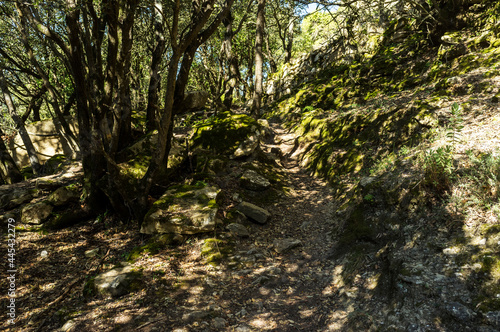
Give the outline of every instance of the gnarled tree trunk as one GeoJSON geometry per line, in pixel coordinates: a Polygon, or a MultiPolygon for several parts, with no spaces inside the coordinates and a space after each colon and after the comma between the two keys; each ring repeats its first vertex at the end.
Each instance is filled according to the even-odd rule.
{"type": "Polygon", "coordinates": [[[257,116],[261,108],[262,99],[263,91],[263,65],[264,61],[263,56],[262,47],[264,39],[265,17],[265,0],[258,0],[257,16],[256,23],[256,30],[255,53],[255,87],[252,106],[252,115],[257,116]]]}
{"type": "Polygon", "coordinates": [[[15,123],[28,154],[31,165],[33,169],[33,173],[37,175],[41,174],[41,166],[38,157],[37,153],[34,147],[31,139],[25,127],[24,122],[22,122],[21,118],[17,113],[15,106],[13,102],[3,73],[3,69],[0,69],[0,88],[4,96],[5,101],[8,110],[11,116],[15,123]]]}
{"type": "Polygon", "coordinates": [[[0,173],[1,177],[5,183],[10,184],[22,181],[23,177],[14,161],[7,148],[2,137],[5,136],[3,132],[0,127],[0,173]]]}

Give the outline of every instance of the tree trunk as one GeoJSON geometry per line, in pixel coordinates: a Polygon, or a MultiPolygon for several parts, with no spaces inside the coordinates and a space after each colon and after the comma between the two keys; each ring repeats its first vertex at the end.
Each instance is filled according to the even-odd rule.
{"type": "Polygon", "coordinates": [[[156,120],[159,109],[159,95],[161,79],[159,73],[160,66],[165,48],[165,40],[163,30],[163,10],[161,1],[155,0],[154,28],[156,39],[156,46],[153,52],[152,57],[150,79],[148,93],[148,100],[146,112],[146,131],[148,132],[157,128],[156,120]]]}
{"type": "Polygon", "coordinates": [[[18,182],[23,181],[23,177],[17,166],[14,161],[7,148],[2,137],[5,136],[3,132],[0,127],[0,174],[5,183],[12,184],[18,182]]]}
{"type": "Polygon", "coordinates": [[[256,30],[255,53],[255,89],[253,99],[252,110],[252,114],[257,117],[261,107],[263,91],[263,57],[262,46],[264,38],[265,16],[265,0],[258,0],[257,16],[256,23],[256,30]]]}
{"type": "Polygon", "coordinates": [[[45,86],[42,86],[40,90],[34,95],[32,96],[28,106],[28,108],[21,118],[24,123],[26,122],[29,117],[32,112],[33,114],[33,118],[32,116],[33,121],[40,121],[40,113],[39,111],[41,107],[43,100],[43,96],[47,90],[45,86]]]}
{"type": "Polygon", "coordinates": [[[284,62],[288,64],[291,60],[293,43],[294,27],[294,18],[293,16],[290,20],[288,27],[288,33],[286,34],[288,38],[285,49],[285,57],[284,62]]]}
{"type": "Polygon", "coordinates": [[[227,0],[224,7],[210,25],[202,31],[201,30],[204,24],[203,19],[205,22],[210,14],[207,16],[208,11],[201,14],[202,19],[197,22],[192,31],[191,43],[189,42],[183,52],[181,65],[179,69],[179,73],[175,85],[174,108],[174,114],[182,113],[184,110],[183,102],[191,68],[196,52],[199,46],[206,42],[209,38],[216,30],[222,21],[226,18],[229,13],[234,0],[227,0]]]}
{"type": "Polygon", "coordinates": [[[31,165],[33,169],[33,173],[37,175],[41,174],[41,167],[36,150],[35,149],[27,131],[20,117],[17,113],[16,109],[9,92],[3,73],[3,69],[0,69],[0,88],[4,96],[5,102],[7,106],[9,112],[11,116],[15,123],[28,154],[31,165]]]}
{"type": "Polygon", "coordinates": [[[98,153],[97,144],[93,144],[92,129],[92,115],[89,106],[90,96],[90,92],[85,79],[85,68],[83,54],[83,50],[80,37],[79,18],[79,10],[75,0],[66,0],[69,11],[66,17],[70,47],[69,50],[69,57],[75,88],[79,129],[79,136],[84,178],[85,202],[88,209],[97,213],[103,210],[107,201],[106,197],[98,185],[99,181],[105,174],[105,159],[102,153],[98,153]]]}
{"type": "MultiPolygon", "coordinates": [[[[118,150],[128,145],[131,141],[132,136],[131,123],[132,107],[130,95],[131,95],[130,82],[131,59],[133,39],[133,27],[138,0],[127,0],[122,3],[123,7],[124,15],[123,19],[120,19],[121,44],[121,48],[117,62],[118,102],[119,112],[118,110],[119,118],[115,119],[115,123],[119,123],[119,134],[114,137],[118,137],[118,143],[116,146],[118,150]]],[[[110,149],[112,154],[116,151],[110,149]]]]}
{"type": "Polygon", "coordinates": [[[31,63],[36,69],[38,73],[42,79],[44,86],[49,93],[51,99],[50,103],[63,129],[63,133],[67,139],[73,152],[78,150],[78,143],[76,138],[63,115],[60,109],[58,101],[57,95],[53,86],[50,82],[49,78],[47,74],[42,68],[36,59],[32,48],[29,43],[25,25],[27,24],[26,20],[24,17],[23,11],[21,7],[17,5],[17,7],[20,19],[19,31],[24,45],[29,57],[31,63]]]}
{"type": "Polygon", "coordinates": [[[234,55],[232,49],[232,40],[234,35],[233,30],[233,18],[230,13],[227,18],[224,20],[225,30],[224,48],[225,54],[229,67],[229,73],[227,83],[227,87],[225,92],[224,101],[224,105],[227,110],[231,109],[233,99],[234,91],[237,85],[238,79],[240,74],[239,71],[237,58],[234,55]]]}
{"type": "Polygon", "coordinates": [[[67,116],[71,114],[70,113],[71,108],[75,102],[76,100],[76,95],[74,91],[73,91],[70,96],[67,103],[66,104],[63,109],[63,115],[67,116]]]}

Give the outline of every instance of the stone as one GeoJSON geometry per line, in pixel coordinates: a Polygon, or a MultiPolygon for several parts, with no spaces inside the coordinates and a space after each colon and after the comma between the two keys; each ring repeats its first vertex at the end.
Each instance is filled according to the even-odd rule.
{"type": "Polygon", "coordinates": [[[141,277],[141,273],[134,270],[133,266],[129,265],[118,267],[110,270],[99,275],[94,279],[94,285],[98,292],[103,295],[109,295],[113,297],[118,297],[127,294],[131,292],[133,283],[138,281],[141,277]]]}
{"type": "Polygon", "coordinates": [[[30,224],[34,224],[38,225],[43,223],[48,220],[48,217],[52,214],[53,206],[44,201],[41,202],[29,204],[23,207],[21,214],[21,222],[30,224]]]}
{"type": "Polygon", "coordinates": [[[450,61],[461,56],[466,54],[467,52],[467,47],[463,44],[443,44],[439,47],[438,52],[438,59],[442,61],[450,61]]]}
{"type": "Polygon", "coordinates": [[[243,214],[248,218],[260,224],[264,224],[268,221],[271,216],[270,212],[266,210],[251,203],[246,202],[242,202],[237,206],[237,210],[243,214]]]}
{"type": "Polygon", "coordinates": [[[218,206],[216,202],[220,189],[204,184],[199,185],[185,185],[175,186],[166,191],[164,195],[156,201],[146,215],[142,224],[140,232],[144,234],[162,234],[166,233],[189,234],[194,234],[214,231],[216,224],[216,215],[218,210],[218,206]]]}
{"type": "Polygon", "coordinates": [[[237,158],[250,156],[255,150],[258,146],[259,144],[259,140],[257,136],[255,135],[251,135],[239,145],[233,155],[233,158],[237,158]]]}
{"type": "Polygon", "coordinates": [[[458,247],[451,247],[443,249],[443,254],[450,256],[456,255],[460,253],[460,248],[458,247]]]}
{"type": "Polygon", "coordinates": [[[245,325],[240,325],[234,330],[237,332],[251,332],[252,330],[249,326],[245,325]]]}
{"type": "Polygon", "coordinates": [[[266,178],[256,172],[252,170],[247,170],[242,176],[240,179],[240,183],[242,187],[250,190],[257,191],[263,191],[269,188],[271,184],[270,183],[266,178]]]}
{"type": "Polygon", "coordinates": [[[209,92],[198,90],[200,91],[190,91],[186,92],[182,105],[180,112],[184,112],[200,110],[205,107],[206,104],[209,96],[209,92]]]}
{"type": "Polygon", "coordinates": [[[458,321],[462,323],[468,323],[472,321],[475,317],[476,315],[473,311],[462,304],[457,302],[453,302],[445,304],[444,309],[451,317],[458,321]]]}
{"type": "Polygon", "coordinates": [[[187,313],[186,313],[182,316],[182,320],[186,322],[200,321],[201,320],[206,318],[210,316],[210,312],[209,311],[201,310],[198,310],[187,313]]]}
{"type": "Polygon", "coordinates": [[[30,201],[37,196],[38,191],[36,189],[16,188],[3,191],[5,190],[0,191],[0,209],[4,209],[6,210],[14,208],[20,205],[30,201]]]}
{"type": "Polygon", "coordinates": [[[294,248],[302,245],[302,242],[299,240],[291,238],[284,238],[286,239],[275,240],[273,244],[274,246],[275,251],[281,254],[289,251],[294,248]]]}
{"type": "Polygon", "coordinates": [[[66,332],[73,331],[75,330],[76,322],[73,320],[68,320],[60,329],[61,332],[66,332]]]}
{"type": "Polygon", "coordinates": [[[47,229],[61,229],[72,226],[83,221],[87,220],[87,218],[91,217],[91,212],[84,208],[79,205],[75,205],[72,209],[65,209],[52,216],[44,225],[47,229]]]}
{"type": "Polygon", "coordinates": [[[212,320],[212,328],[219,330],[225,329],[227,322],[226,320],[220,317],[217,317],[212,320]]]}
{"type": "Polygon", "coordinates": [[[260,127],[260,132],[261,136],[268,137],[272,136],[273,134],[273,132],[269,124],[268,120],[264,119],[258,119],[257,121],[260,127]]]}
{"type": "MultiPolygon", "coordinates": [[[[33,122],[25,126],[34,147],[37,152],[38,158],[41,164],[56,155],[65,155],[72,158],[78,151],[78,146],[71,147],[69,138],[61,133],[61,125],[58,119],[48,119],[46,120],[33,122]]],[[[14,160],[20,169],[30,165],[29,157],[20,134],[18,132],[13,139],[7,142],[8,147],[14,160]]],[[[75,117],[67,116],[66,120],[75,137],[78,137],[78,122],[75,117]]]]}
{"type": "Polygon", "coordinates": [[[489,311],[491,312],[487,312],[485,316],[486,317],[486,321],[492,326],[497,329],[500,329],[500,311],[489,311]]]}
{"type": "Polygon", "coordinates": [[[230,231],[233,236],[242,237],[249,237],[250,234],[248,230],[244,225],[237,223],[230,223],[226,228],[230,231]]]}
{"type": "Polygon", "coordinates": [[[51,204],[55,206],[62,206],[67,204],[78,200],[80,196],[79,189],[75,186],[70,186],[61,187],[59,188],[48,196],[47,201],[51,204]]]}

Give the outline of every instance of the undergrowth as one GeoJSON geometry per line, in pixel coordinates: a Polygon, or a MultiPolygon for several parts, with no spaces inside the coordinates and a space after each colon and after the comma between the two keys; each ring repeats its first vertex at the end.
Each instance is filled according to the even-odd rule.
{"type": "Polygon", "coordinates": [[[441,195],[449,191],[456,175],[455,156],[456,147],[460,142],[463,127],[462,108],[456,103],[454,103],[451,108],[451,114],[446,134],[448,140],[448,144],[442,147],[424,152],[422,163],[424,174],[425,185],[431,188],[431,190],[441,195]]]}
{"type": "Polygon", "coordinates": [[[454,103],[451,109],[451,114],[448,127],[446,132],[447,142],[446,146],[424,152],[420,162],[424,173],[424,181],[429,193],[438,195],[444,198],[448,197],[449,202],[453,204],[457,212],[466,213],[473,208],[483,211],[492,211],[498,220],[500,216],[499,192],[500,188],[500,151],[481,152],[470,150],[465,152],[465,156],[457,154],[457,147],[461,142],[461,134],[464,127],[461,108],[458,104],[454,103]]]}

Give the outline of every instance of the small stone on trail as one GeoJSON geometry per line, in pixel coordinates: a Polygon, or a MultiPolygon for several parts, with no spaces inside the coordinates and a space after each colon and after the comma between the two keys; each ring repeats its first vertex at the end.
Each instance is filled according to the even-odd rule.
{"type": "Polygon", "coordinates": [[[238,223],[230,223],[226,228],[230,231],[232,235],[240,237],[249,237],[249,235],[250,235],[248,230],[245,226],[238,223]]]}
{"type": "Polygon", "coordinates": [[[250,332],[252,331],[251,328],[245,325],[241,325],[239,326],[234,330],[237,332],[250,332]]]}
{"type": "Polygon", "coordinates": [[[471,321],[475,318],[476,314],[475,312],[463,305],[457,302],[450,302],[452,303],[447,303],[444,308],[445,311],[456,320],[463,323],[467,323],[471,321]]]}
{"type": "Polygon", "coordinates": [[[247,217],[260,224],[264,224],[267,222],[271,215],[268,211],[253,204],[246,202],[242,202],[237,206],[237,210],[242,213],[247,217]]]}
{"type": "Polygon", "coordinates": [[[270,183],[266,178],[256,172],[252,170],[249,170],[244,173],[240,179],[240,183],[243,188],[254,191],[263,191],[269,188],[271,184],[270,183]]]}
{"type": "Polygon", "coordinates": [[[188,322],[194,321],[198,321],[207,318],[209,315],[210,317],[210,312],[201,310],[197,310],[185,314],[182,316],[182,320],[188,322]]]}
{"type": "Polygon", "coordinates": [[[218,318],[214,318],[212,322],[212,327],[215,329],[224,329],[226,327],[227,321],[224,319],[220,317],[216,317],[218,318]]]}
{"type": "Polygon", "coordinates": [[[110,295],[114,297],[121,296],[130,292],[131,290],[130,286],[133,282],[137,281],[140,277],[140,272],[135,272],[133,266],[127,265],[126,266],[118,267],[107,271],[102,273],[95,278],[94,283],[95,287],[97,288],[98,292],[104,295],[110,295]]]}
{"type": "Polygon", "coordinates": [[[276,240],[273,242],[275,251],[281,254],[286,252],[294,248],[302,245],[301,241],[291,238],[285,238],[287,239],[276,240]]]}

